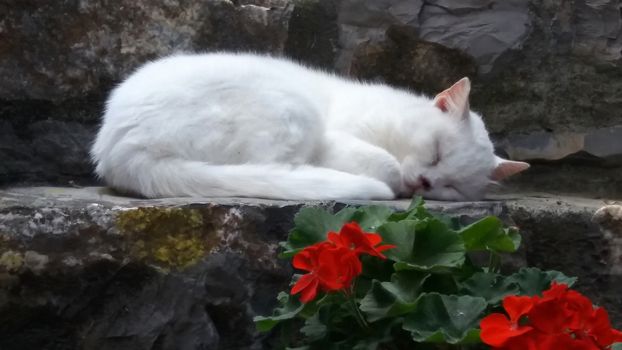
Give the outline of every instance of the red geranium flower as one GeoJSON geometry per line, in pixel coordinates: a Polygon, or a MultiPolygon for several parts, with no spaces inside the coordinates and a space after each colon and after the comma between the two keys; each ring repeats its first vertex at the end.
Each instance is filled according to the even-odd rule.
{"type": "Polygon", "coordinates": [[[540,346],[542,349],[553,350],[599,350],[602,349],[590,341],[578,339],[573,338],[570,334],[564,334],[560,334],[543,337],[540,346]]]}
{"type": "Polygon", "coordinates": [[[517,350],[521,349],[548,350],[599,350],[606,349],[614,343],[622,341],[622,333],[612,328],[607,312],[602,308],[595,308],[588,298],[562,284],[553,283],[550,289],[544,292],[542,297],[523,297],[509,296],[504,299],[503,306],[510,317],[509,321],[503,314],[492,314],[483,319],[480,324],[482,329],[481,338],[483,342],[499,350],[517,350]]]}
{"type": "Polygon", "coordinates": [[[519,337],[531,331],[533,328],[529,326],[521,326],[520,322],[522,317],[526,315],[533,307],[533,298],[524,296],[509,296],[503,299],[503,306],[509,316],[509,320],[504,314],[494,313],[484,318],[480,323],[481,329],[481,338],[486,344],[497,347],[503,346],[510,340],[514,338],[519,337]]]}
{"type": "Polygon", "coordinates": [[[293,263],[293,267],[310,272],[304,275],[296,282],[291,291],[291,295],[301,293],[300,300],[304,303],[308,302],[314,299],[319,291],[347,290],[350,286],[352,280],[362,272],[362,266],[360,261],[356,255],[351,251],[342,247],[337,247],[327,242],[322,242],[306,248],[294,256],[293,263]]]}
{"type": "Polygon", "coordinates": [[[293,264],[295,268],[309,272],[298,279],[290,291],[292,295],[300,293],[300,301],[306,303],[314,299],[320,291],[334,291],[341,290],[347,293],[351,292],[352,280],[362,273],[362,265],[358,255],[363,253],[386,259],[380,252],[395,247],[391,245],[379,245],[383,239],[378,234],[364,232],[356,222],[351,222],[343,226],[339,233],[329,232],[327,241],[321,242],[305,248],[294,256],[293,264]]]}
{"type": "Polygon", "coordinates": [[[368,254],[383,259],[387,259],[381,252],[395,247],[395,245],[378,245],[382,242],[382,238],[379,234],[364,232],[356,222],[351,222],[343,225],[339,233],[333,232],[328,232],[328,240],[337,246],[341,246],[353,250],[358,256],[362,253],[368,254]]]}

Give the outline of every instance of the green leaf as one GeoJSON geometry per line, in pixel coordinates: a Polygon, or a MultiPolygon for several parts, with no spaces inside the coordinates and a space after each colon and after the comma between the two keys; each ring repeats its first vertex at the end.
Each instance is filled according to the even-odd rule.
{"type": "Polygon", "coordinates": [[[393,264],[392,260],[386,259],[379,259],[376,257],[368,255],[361,255],[360,259],[363,265],[363,271],[362,276],[369,279],[376,279],[381,281],[385,281],[390,280],[393,273],[394,273],[393,264]]]}
{"type": "Polygon", "coordinates": [[[522,237],[519,232],[516,228],[511,227],[509,228],[503,228],[501,231],[504,233],[495,240],[491,241],[489,245],[490,250],[500,253],[511,253],[515,252],[519,249],[522,242],[522,237]]]}
{"type": "MultiPolygon", "coordinates": [[[[365,330],[364,333],[360,333],[352,334],[351,337],[354,341],[354,346],[348,347],[344,347],[341,349],[364,350],[370,350],[379,349],[380,344],[395,344],[395,336],[394,331],[401,327],[401,319],[388,319],[374,322],[370,329],[365,330]]],[[[388,347],[381,347],[381,349],[385,349],[388,347]]]]}
{"type": "Polygon", "coordinates": [[[515,283],[519,286],[521,295],[540,295],[543,291],[548,289],[553,281],[566,284],[570,287],[576,282],[577,278],[575,277],[569,277],[558,271],[553,270],[543,271],[537,268],[522,268],[516,273],[507,278],[508,281],[515,283]]]}
{"type": "Polygon", "coordinates": [[[521,241],[521,237],[517,230],[513,229],[504,229],[502,221],[498,217],[489,216],[478,221],[461,229],[460,233],[464,239],[465,245],[467,251],[479,251],[484,250],[496,252],[505,252],[510,253],[516,251],[520,245],[521,241]]]}
{"type": "Polygon", "coordinates": [[[300,329],[301,333],[305,335],[308,340],[313,341],[319,340],[324,338],[328,335],[328,330],[325,324],[321,323],[320,316],[321,311],[316,313],[311,317],[306,319],[304,326],[300,329]]]}
{"type": "Polygon", "coordinates": [[[412,200],[407,209],[407,211],[422,211],[427,212],[424,206],[425,204],[423,197],[419,196],[414,196],[412,200]]]}
{"type": "Polygon", "coordinates": [[[611,346],[611,350],[622,350],[622,343],[616,343],[611,346]]]}
{"type": "Polygon", "coordinates": [[[389,259],[396,261],[403,261],[408,260],[412,257],[415,239],[415,235],[418,228],[418,222],[411,220],[405,220],[398,222],[392,222],[386,223],[378,228],[378,232],[383,239],[383,244],[392,244],[397,246],[384,252],[384,255],[389,259]]]}
{"type": "Polygon", "coordinates": [[[352,218],[359,209],[358,209],[354,207],[350,207],[346,206],[334,214],[333,215],[337,218],[340,223],[339,228],[343,225],[343,223],[349,222],[353,220],[352,218]]]}
{"type": "Polygon", "coordinates": [[[509,279],[497,274],[479,272],[459,284],[460,293],[483,298],[491,305],[498,305],[506,295],[516,295],[520,293],[520,289],[517,283],[509,279]]]}
{"type": "Polygon", "coordinates": [[[285,292],[279,293],[277,298],[282,306],[275,309],[272,316],[264,317],[266,316],[256,316],[254,319],[258,331],[262,332],[266,332],[270,330],[282,321],[292,319],[302,312],[305,307],[297,298],[291,296],[285,292]]]}
{"type": "Polygon", "coordinates": [[[390,208],[383,206],[368,206],[359,208],[347,207],[334,214],[332,214],[323,208],[313,207],[302,208],[294,218],[294,228],[290,233],[286,242],[280,244],[284,248],[284,252],[280,254],[280,258],[290,258],[300,250],[306,247],[325,240],[329,231],[338,232],[345,223],[356,221],[364,231],[373,231],[389,217],[394,212],[390,208]]]}
{"type": "Polygon", "coordinates": [[[406,220],[398,222],[389,222],[379,227],[378,232],[383,238],[385,244],[395,244],[397,247],[386,251],[385,255],[390,259],[396,262],[394,266],[396,270],[415,270],[441,272],[446,272],[452,268],[459,267],[465,262],[465,252],[463,240],[455,231],[451,230],[439,220],[431,218],[420,221],[406,220]]]}
{"type": "Polygon", "coordinates": [[[457,294],[458,290],[454,274],[432,274],[424,283],[422,290],[425,293],[437,293],[450,295],[453,294],[457,294]]]}
{"type": "Polygon", "coordinates": [[[372,339],[360,339],[352,348],[352,350],[376,350],[380,344],[382,340],[372,339]]]}
{"type": "Polygon", "coordinates": [[[420,342],[425,342],[457,344],[470,344],[479,342],[479,336],[478,323],[487,306],[486,302],[483,298],[467,296],[443,295],[436,293],[424,294],[418,299],[415,311],[407,316],[403,324],[404,329],[411,332],[413,340],[420,342]]]}
{"type": "Polygon", "coordinates": [[[387,218],[387,221],[392,222],[407,220],[421,220],[433,217],[427,210],[424,206],[423,198],[418,196],[419,197],[414,197],[406,211],[393,213],[392,215],[387,218]]]}
{"type": "Polygon", "coordinates": [[[382,224],[386,222],[387,218],[393,214],[393,210],[385,206],[373,205],[375,206],[368,206],[359,208],[353,212],[351,216],[343,222],[356,221],[360,225],[363,230],[368,231],[374,231],[382,224]]]}
{"type": "Polygon", "coordinates": [[[290,233],[287,241],[281,244],[286,251],[281,254],[281,257],[291,257],[299,250],[305,247],[325,240],[328,232],[331,231],[339,230],[343,223],[341,219],[322,208],[312,207],[305,207],[298,212],[294,219],[295,227],[290,233]]]}
{"type": "Polygon", "coordinates": [[[423,284],[430,274],[417,271],[400,271],[393,274],[391,278],[391,282],[381,282],[374,280],[371,288],[361,301],[360,305],[360,309],[367,314],[367,319],[372,322],[388,317],[393,317],[405,314],[414,310],[416,304],[416,300],[423,284]]]}

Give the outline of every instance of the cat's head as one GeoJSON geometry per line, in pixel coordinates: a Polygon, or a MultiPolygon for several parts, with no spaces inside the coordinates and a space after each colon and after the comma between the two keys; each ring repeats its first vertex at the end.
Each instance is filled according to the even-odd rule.
{"type": "Polygon", "coordinates": [[[425,134],[420,133],[411,138],[414,152],[404,158],[402,163],[403,183],[403,194],[409,196],[416,194],[432,199],[451,200],[476,200],[482,198],[490,185],[528,168],[529,164],[500,158],[494,154],[494,148],[481,117],[469,109],[470,82],[468,78],[464,78],[451,87],[437,95],[427,110],[425,118],[428,127],[425,134]]]}

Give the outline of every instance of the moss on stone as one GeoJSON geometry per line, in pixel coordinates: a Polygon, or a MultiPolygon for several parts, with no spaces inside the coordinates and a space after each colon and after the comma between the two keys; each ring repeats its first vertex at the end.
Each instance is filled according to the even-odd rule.
{"type": "Polygon", "coordinates": [[[189,208],[163,208],[147,207],[119,212],[117,220],[117,226],[122,235],[127,237],[129,253],[135,258],[157,264],[165,268],[172,268],[181,269],[195,264],[212,250],[217,241],[216,235],[208,230],[204,222],[201,210],[189,208]]]}
{"type": "Polygon", "coordinates": [[[19,252],[14,251],[10,250],[3,253],[0,257],[0,270],[4,270],[6,272],[13,272],[18,271],[22,267],[24,263],[24,259],[23,255],[19,252]]]}

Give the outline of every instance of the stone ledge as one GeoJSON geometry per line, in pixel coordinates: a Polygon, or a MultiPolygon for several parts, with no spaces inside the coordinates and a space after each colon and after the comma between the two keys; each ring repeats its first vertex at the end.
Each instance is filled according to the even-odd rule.
{"type": "MultiPolygon", "coordinates": [[[[270,349],[270,339],[256,333],[252,323],[252,316],[270,312],[276,292],[286,288],[291,272],[290,266],[276,258],[278,242],[286,237],[295,214],[302,206],[317,205],[337,209],[346,205],[362,205],[370,202],[302,202],[253,199],[214,199],[178,198],[151,200],[121,197],[101,188],[69,188],[35,187],[0,190],[0,322],[0,349],[81,348],[116,349],[270,349]]],[[[458,203],[428,201],[430,210],[460,217],[465,223],[487,215],[496,215],[522,229],[524,248],[510,260],[515,264],[557,269],[580,278],[578,288],[609,308],[616,324],[621,325],[622,286],[620,254],[622,243],[618,235],[602,231],[590,220],[595,211],[607,203],[601,200],[531,194],[496,196],[487,201],[458,203]]],[[[374,202],[401,209],[408,207],[409,201],[374,202]]]]}

